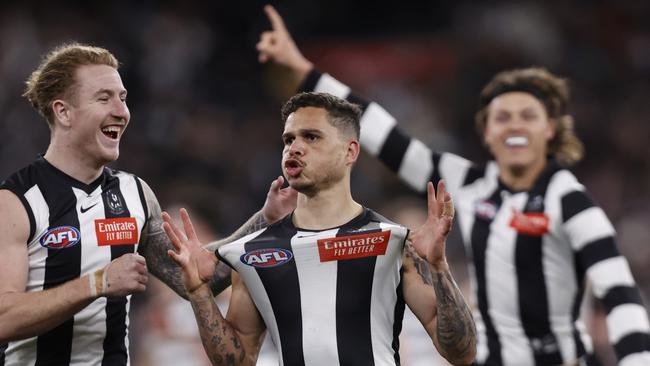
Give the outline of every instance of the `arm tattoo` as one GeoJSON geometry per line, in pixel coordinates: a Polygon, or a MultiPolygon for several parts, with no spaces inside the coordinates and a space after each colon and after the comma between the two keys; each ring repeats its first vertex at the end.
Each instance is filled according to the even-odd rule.
{"type": "Polygon", "coordinates": [[[199,288],[191,297],[191,304],[194,311],[203,345],[207,354],[213,365],[237,365],[244,361],[246,353],[237,335],[234,330],[223,317],[217,306],[212,294],[208,291],[199,288]]]}
{"type": "Polygon", "coordinates": [[[146,226],[143,230],[138,251],[146,260],[148,270],[165,284],[182,297],[187,299],[187,294],[182,279],[182,275],[179,267],[168,256],[167,251],[173,248],[170,240],[167,236],[162,227],[161,209],[155,197],[152,199],[148,199],[148,204],[151,214],[148,222],[146,226]]]}
{"type": "Polygon", "coordinates": [[[433,272],[433,287],[435,291],[437,299],[437,327],[436,331],[439,344],[449,360],[462,359],[466,357],[476,349],[476,331],[474,321],[469,308],[467,305],[453,279],[450,272],[448,270],[440,272],[433,272]]]}
{"type": "Polygon", "coordinates": [[[257,231],[264,228],[269,226],[260,210],[251,217],[239,228],[232,234],[226,238],[216,241],[209,243],[206,247],[210,250],[215,250],[220,247],[224,245],[239,239],[247,235],[257,231]]]}
{"type": "Polygon", "coordinates": [[[406,240],[406,250],[405,252],[406,256],[412,259],[417,272],[425,283],[433,287],[433,281],[429,263],[418,255],[412,245],[410,240],[406,240]]]}

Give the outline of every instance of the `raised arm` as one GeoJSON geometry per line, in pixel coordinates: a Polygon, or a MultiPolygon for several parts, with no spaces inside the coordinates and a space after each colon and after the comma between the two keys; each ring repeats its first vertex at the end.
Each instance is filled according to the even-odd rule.
{"type": "Polygon", "coordinates": [[[206,250],[199,241],[196,235],[187,211],[182,208],[181,213],[184,229],[180,230],[166,213],[162,214],[165,222],[164,229],[171,240],[175,249],[169,251],[169,255],[182,269],[182,276],[195,316],[204,348],[213,365],[252,365],[256,362],[265,328],[264,324],[244,284],[236,273],[233,273],[233,288],[227,318],[224,318],[217,306],[207,283],[206,273],[202,268],[204,263],[217,259],[214,253],[206,250]]]}
{"type": "Polygon", "coordinates": [[[360,142],[363,149],[371,155],[379,159],[413,190],[425,195],[428,181],[436,182],[442,178],[446,180],[449,191],[455,192],[456,188],[470,183],[484,172],[470,168],[474,165],[469,161],[453,154],[436,152],[418,139],[411,136],[398,126],[397,119],[379,104],[368,100],[354,93],[350,87],[328,74],[319,72],[310,61],[303,56],[286,27],[281,17],[273,7],[267,5],[264,9],[273,29],[262,33],[257,48],[260,62],[273,62],[289,70],[291,80],[295,82],[296,89],[307,92],[325,92],[359,105],[362,109],[360,142]]]}
{"type": "Polygon", "coordinates": [[[2,252],[0,258],[0,344],[15,340],[28,338],[45,333],[66,321],[71,321],[73,316],[100,296],[124,296],[132,293],[144,291],[147,280],[147,273],[143,258],[134,254],[127,254],[113,261],[107,266],[92,273],[43,291],[25,292],[28,278],[28,251],[29,221],[26,210],[16,195],[7,190],[0,190],[0,248],[2,252]]]}
{"type": "Polygon", "coordinates": [[[614,228],[602,209],[594,204],[590,197],[583,190],[576,190],[566,194],[562,199],[563,227],[569,238],[577,260],[578,273],[582,275],[586,274],[591,282],[594,295],[602,302],[607,314],[607,327],[610,340],[621,365],[650,365],[650,325],[646,309],[643,305],[639,290],[632,275],[628,262],[618,251],[614,228]]]}
{"type": "Polygon", "coordinates": [[[451,363],[455,365],[468,365],[473,362],[476,352],[476,331],[474,321],[468,306],[454,281],[445,257],[445,242],[452,225],[454,210],[450,196],[445,190],[444,181],[439,181],[437,195],[434,191],[432,182],[428,184],[428,218],[424,225],[408,238],[404,258],[404,297],[406,302],[427,331],[440,354],[451,363]]]}

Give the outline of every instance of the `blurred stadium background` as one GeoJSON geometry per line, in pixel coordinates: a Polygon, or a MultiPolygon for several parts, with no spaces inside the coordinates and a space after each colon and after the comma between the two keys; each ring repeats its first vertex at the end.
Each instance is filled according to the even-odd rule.
{"type": "MultiPolygon", "coordinates": [[[[514,67],[543,66],[570,79],[574,98],[569,111],[575,116],[578,134],[586,144],[587,158],[573,170],[607,212],[619,232],[620,248],[629,260],[647,303],[650,298],[650,148],[650,3],[644,0],[454,1],[399,1],[292,0],[274,2],[306,56],[320,68],[349,83],[364,95],[379,102],[397,117],[404,128],[436,149],[455,152],[482,162],[488,157],[473,129],[473,116],[481,87],[498,71],[514,67]]],[[[21,96],[24,81],[46,50],[62,42],[74,40],[107,47],[118,57],[132,115],[130,126],[121,146],[121,157],[114,167],[138,174],[152,186],[164,207],[186,206],[203,220],[204,241],[228,234],[262,205],[271,179],[280,174],[281,130],[279,108],[292,91],[280,69],[258,64],[254,46],[261,31],[269,27],[260,1],[117,1],[103,2],[7,1],[0,6],[0,177],[5,177],[46,150],[49,134],[45,123],[21,96]]],[[[136,297],[133,304],[131,346],[134,365],[205,365],[189,306],[154,283],[145,295],[136,297]]],[[[424,204],[379,163],[363,155],[352,180],[357,199],[391,218],[418,225],[424,204]]],[[[607,365],[615,362],[608,347],[601,308],[595,303],[585,320],[595,332],[598,351],[607,365]]],[[[404,365],[432,364],[421,360],[420,350],[430,347],[406,327],[404,365]]],[[[448,248],[461,283],[467,291],[462,245],[456,241],[448,248]]]]}

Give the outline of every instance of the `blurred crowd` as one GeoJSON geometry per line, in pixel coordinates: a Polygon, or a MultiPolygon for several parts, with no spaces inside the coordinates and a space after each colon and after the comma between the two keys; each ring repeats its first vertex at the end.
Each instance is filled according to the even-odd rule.
{"type": "MultiPolygon", "coordinates": [[[[577,133],[586,145],[586,159],[573,170],[613,221],[619,233],[619,247],[630,263],[647,305],[650,301],[650,224],[650,98],[650,4],[643,0],[619,1],[442,1],[412,2],[324,0],[314,1],[290,0],[275,3],[305,55],[318,66],[389,109],[407,131],[438,150],[452,151],[480,162],[489,158],[472,126],[480,89],[498,70],[539,65],[571,79],[573,101],[568,111],[575,116],[577,133]]],[[[260,1],[119,2],[5,2],[0,7],[0,177],[5,177],[44,152],[50,135],[45,122],[21,96],[24,82],[46,50],[65,41],[79,41],[107,47],[118,57],[132,115],[130,127],[122,141],[120,158],[114,167],[139,174],[153,188],[164,207],[186,206],[204,221],[204,241],[228,234],[262,205],[271,180],[279,175],[282,125],[279,108],[293,90],[281,69],[258,64],[254,46],[261,31],[269,28],[260,1]]],[[[175,298],[161,285],[152,285],[145,296],[136,296],[133,306],[131,347],[135,365],[203,365],[205,361],[189,304],[175,298]]],[[[352,178],[357,199],[393,219],[418,224],[425,205],[379,163],[363,155],[352,178]]],[[[599,334],[596,344],[605,362],[612,363],[599,304],[588,304],[592,312],[586,323],[599,334]]],[[[463,286],[467,287],[462,245],[457,241],[450,243],[450,256],[463,286]]],[[[416,355],[421,344],[405,341],[404,350],[416,355]]],[[[418,365],[416,356],[405,356],[405,365],[418,365]]]]}

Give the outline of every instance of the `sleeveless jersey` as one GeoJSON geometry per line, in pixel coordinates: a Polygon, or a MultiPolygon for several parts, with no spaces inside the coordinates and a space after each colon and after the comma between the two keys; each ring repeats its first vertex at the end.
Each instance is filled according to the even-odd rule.
{"type": "Polygon", "coordinates": [[[278,223],[217,249],[217,255],[237,271],[245,283],[262,317],[279,352],[281,365],[331,366],[336,365],[399,365],[399,336],[404,307],[401,283],[402,273],[402,257],[407,229],[390,222],[371,210],[365,208],[360,215],[343,226],[321,231],[306,230],[294,227],[291,214],[278,223]]]}
{"type": "MultiPolygon", "coordinates": [[[[148,217],[147,207],[140,180],[134,175],[106,168],[98,179],[87,185],[65,174],[47,162],[42,156],[0,184],[0,189],[10,190],[21,200],[28,214],[30,225],[28,248],[29,271],[26,292],[46,290],[83,276],[103,267],[123,254],[136,252],[139,237],[148,217]]],[[[68,320],[41,336],[8,343],[3,362],[0,356],[0,365],[129,365],[127,328],[130,296],[118,298],[99,298],[68,320]]]]}

